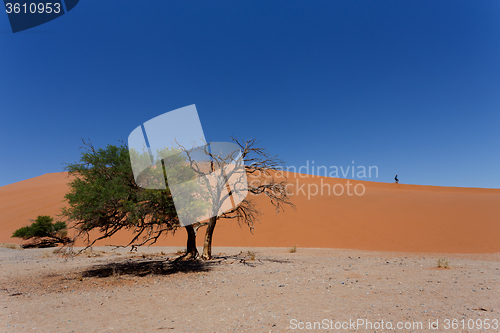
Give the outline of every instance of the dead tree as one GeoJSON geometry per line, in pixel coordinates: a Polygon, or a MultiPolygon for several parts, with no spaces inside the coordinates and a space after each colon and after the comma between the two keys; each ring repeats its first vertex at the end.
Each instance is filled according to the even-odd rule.
{"type": "Polygon", "coordinates": [[[186,258],[195,258],[199,255],[196,246],[196,235],[199,228],[206,226],[203,251],[201,258],[207,260],[212,259],[212,241],[218,219],[235,219],[240,226],[247,225],[252,233],[255,222],[260,218],[260,213],[250,197],[257,195],[264,195],[276,209],[277,214],[287,206],[295,207],[290,200],[285,174],[283,172],[283,161],[269,154],[266,149],[258,146],[258,142],[254,139],[242,141],[232,138],[236,148],[234,151],[221,153],[212,149],[211,144],[201,147],[195,152],[181,147],[192,169],[204,180],[212,210],[210,218],[187,227],[188,235],[186,258]],[[211,181],[206,176],[210,173],[217,173],[219,177],[211,181]],[[242,200],[235,200],[240,199],[245,188],[246,197],[242,200]],[[230,207],[229,202],[233,203],[237,201],[240,203],[230,207]],[[201,148],[204,159],[199,158],[201,148]],[[227,185],[230,179],[231,186],[227,185]],[[198,154],[198,158],[193,157],[198,154]]]}

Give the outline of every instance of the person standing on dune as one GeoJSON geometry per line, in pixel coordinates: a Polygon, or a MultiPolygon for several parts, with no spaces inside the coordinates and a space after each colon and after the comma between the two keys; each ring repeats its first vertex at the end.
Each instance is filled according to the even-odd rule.
{"type": "Polygon", "coordinates": [[[395,179],[395,183],[399,183],[399,180],[397,174],[394,179],[395,179]]]}

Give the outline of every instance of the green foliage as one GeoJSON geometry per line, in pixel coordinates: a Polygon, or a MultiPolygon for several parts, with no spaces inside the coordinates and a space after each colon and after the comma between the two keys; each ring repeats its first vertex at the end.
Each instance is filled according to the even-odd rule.
{"type": "Polygon", "coordinates": [[[53,218],[49,216],[41,216],[43,215],[37,217],[31,225],[27,226],[21,228],[16,230],[11,237],[20,238],[24,240],[35,239],[40,243],[31,245],[36,246],[43,243],[43,244],[50,245],[60,243],[65,243],[69,240],[67,237],[67,226],[65,222],[58,221],[53,224],[53,218]]]}
{"type": "MultiPolygon", "coordinates": [[[[64,196],[70,207],[63,209],[63,214],[68,220],[72,221],[79,232],[78,236],[86,237],[89,245],[94,244],[97,240],[109,237],[122,229],[131,230],[134,236],[128,245],[137,246],[150,242],[154,243],[162,233],[173,231],[180,226],[178,220],[175,208],[169,188],[159,190],[140,187],[135,182],[131,164],[129,150],[126,145],[117,146],[109,145],[104,149],[96,149],[90,143],[86,144],[86,150],[81,154],[80,162],[67,165],[67,170],[74,179],[69,183],[70,191],[64,196]],[[96,229],[102,234],[91,241],[89,232],[96,229]]],[[[161,160],[157,160],[151,167],[151,161],[148,153],[131,150],[132,159],[147,166],[137,181],[141,184],[148,184],[151,188],[155,188],[158,182],[165,179],[161,160]]],[[[189,172],[186,162],[179,172],[189,172]]],[[[197,212],[204,207],[193,207],[197,212]]]]}

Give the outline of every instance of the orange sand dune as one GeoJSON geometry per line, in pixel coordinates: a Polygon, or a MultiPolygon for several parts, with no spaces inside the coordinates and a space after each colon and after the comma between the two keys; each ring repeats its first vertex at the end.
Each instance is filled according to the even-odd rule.
{"type": "MultiPolygon", "coordinates": [[[[287,247],[295,245],[299,247],[323,247],[385,251],[471,253],[495,253],[500,251],[500,189],[459,188],[395,184],[309,176],[297,174],[289,174],[290,189],[293,193],[292,198],[297,210],[290,208],[276,216],[274,208],[261,196],[252,198],[263,213],[260,222],[255,225],[254,235],[250,233],[247,227],[240,227],[233,221],[219,221],[214,236],[214,246],[224,246],[287,247]],[[330,191],[334,186],[338,195],[343,187],[345,193],[337,196],[330,191]],[[365,187],[363,196],[354,194],[354,184],[359,195],[365,187]],[[346,193],[348,185],[352,196],[346,193]]],[[[54,173],[0,187],[0,242],[17,242],[10,237],[13,231],[22,226],[28,225],[38,215],[57,215],[64,204],[63,197],[68,189],[66,184],[69,179],[66,173],[54,173]]],[[[185,246],[186,232],[180,229],[174,236],[169,235],[156,244],[164,246],[185,246]]],[[[130,239],[130,233],[124,232],[99,244],[123,244],[130,239]]],[[[202,243],[204,229],[200,229],[198,244],[202,243]]]]}

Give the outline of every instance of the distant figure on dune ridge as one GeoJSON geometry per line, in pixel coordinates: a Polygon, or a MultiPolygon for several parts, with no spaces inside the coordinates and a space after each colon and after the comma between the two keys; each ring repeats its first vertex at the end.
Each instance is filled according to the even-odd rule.
{"type": "Polygon", "coordinates": [[[399,180],[397,174],[394,179],[395,179],[395,183],[399,183],[399,180]]]}

